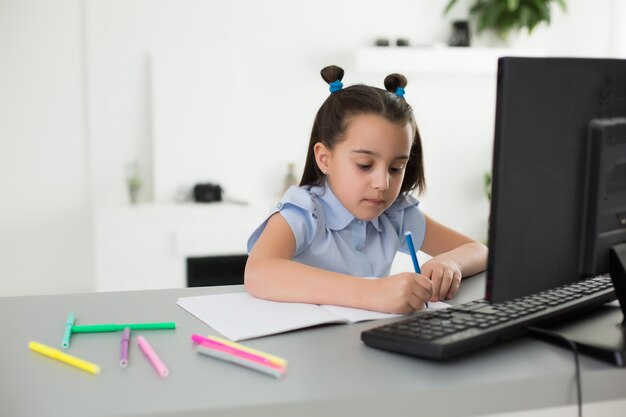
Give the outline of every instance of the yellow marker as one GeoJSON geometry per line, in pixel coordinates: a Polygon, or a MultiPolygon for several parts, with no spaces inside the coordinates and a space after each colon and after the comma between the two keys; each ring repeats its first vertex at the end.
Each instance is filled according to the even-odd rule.
{"type": "Polygon", "coordinates": [[[29,344],[29,348],[33,351],[73,366],[90,373],[95,374],[99,374],[101,371],[101,367],[97,365],[82,359],[73,356],[48,346],[32,341],[29,344]]]}
{"type": "Polygon", "coordinates": [[[286,367],[288,363],[285,359],[263,352],[254,349],[231,341],[217,336],[213,336],[209,335],[207,338],[220,342],[226,345],[243,351],[261,356],[266,358],[277,365],[284,367],[286,367]]]}

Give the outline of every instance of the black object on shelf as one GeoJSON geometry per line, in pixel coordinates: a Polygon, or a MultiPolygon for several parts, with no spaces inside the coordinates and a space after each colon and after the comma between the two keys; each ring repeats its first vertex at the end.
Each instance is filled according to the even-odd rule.
{"type": "Polygon", "coordinates": [[[454,21],[452,24],[452,33],[450,37],[448,45],[454,47],[466,47],[470,46],[470,36],[469,25],[468,21],[464,20],[454,21]]]}
{"type": "Polygon", "coordinates": [[[396,46],[401,47],[408,47],[409,45],[409,40],[405,38],[398,38],[396,41],[396,46]]]}
{"type": "Polygon", "coordinates": [[[219,185],[210,183],[206,183],[202,184],[196,184],[193,189],[193,197],[195,202],[209,202],[222,201],[222,189],[219,185]]]}
{"type": "Polygon", "coordinates": [[[375,44],[376,46],[380,46],[385,47],[390,45],[389,39],[385,38],[378,38],[377,40],[376,38],[375,44]]]}

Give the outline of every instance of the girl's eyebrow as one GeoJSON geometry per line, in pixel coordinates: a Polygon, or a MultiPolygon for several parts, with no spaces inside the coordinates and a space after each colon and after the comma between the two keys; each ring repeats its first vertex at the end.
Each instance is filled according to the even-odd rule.
{"type": "MultiPolygon", "coordinates": [[[[382,157],[377,153],[373,151],[365,149],[356,149],[351,151],[351,153],[363,154],[371,156],[380,157],[382,157]]],[[[396,157],[395,156],[394,160],[408,160],[410,156],[406,155],[400,155],[396,157]]]]}

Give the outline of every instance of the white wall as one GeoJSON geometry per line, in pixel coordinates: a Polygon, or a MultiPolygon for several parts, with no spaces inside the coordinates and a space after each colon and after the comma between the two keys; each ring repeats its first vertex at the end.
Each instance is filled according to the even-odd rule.
{"type": "MultiPolygon", "coordinates": [[[[127,204],[126,164],[139,159],[145,183],[142,200],[155,198],[154,178],[160,168],[152,164],[156,143],[180,146],[185,159],[178,171],[175,164],[169,172],[188,175],[180,185],[192,185],[191,178],[221,182],[232,195],[245,198],[277,194],[288,162],[302,163],[313,115],[328,93],[317,72],[323,66],[333,62],[346,68],[346,82],[381,83],[381,74],[358,73],[353,59],[356,48],[371,44],[375,37],[406,37],[414,44],[445,43],[450,19],[463,15],[462,2],[448,18],[441,14],[448,0],[315,0],[53,0],[1,0],[0,13],[0,295],[91,290],[93,282],[91,206],[127,204]],[[192,121],[217,134],[193,137],[175,134],[177,121],[158,98],[171,83],[161,81],[168,68],[172,74],[201,76],[197,68],[204,69],[211,96],[222,105],[219,111],[196,112],[192,121]],[[191,152],[183,145],[189,141],[199,148],[191,152]],[[221,149],[235,150],[237,154],[222,156],[221,149]]],[[[495,92],[489,80],[409,74],[411,81],[406,97],[415,107],[424,136],[429,190],[423,201],[429,213],[477,238],[484,238],[488,206],[481,190],[481,173],[489,167],[493,107],[472,105],[478,100],[488,103],[495,92]],[[468,161],[466,153],[449,151],[465,147],[482,150],[468,161]]],[[[601,56],[624,54],[623,5],[616,0],[570,0],[568,14],[556,11],[551,28],[540,28],[532,39],[519,39],[520,47],[541,47],[551,54],[601,56]]]]}
{"type": "MultiPolygon", "coordinates": [[[[274,0],[200,1],[118,1],[88,1],[88,48],[90,107],[92,111],[94,180],[97,204],[122,203],[128,201],[123,185],[126,163],[139,158],[149,185],[143,198],[152,198],[152,154],[160,151],[152,148],[152,134],[158,142],[161,131],[153,132],[150,106],[150,62],[154,63],[154,77],[159,80],[165,66],[171,75],[163,85],[172,89],[172,81],[185,82],[189,76],[202,81],[213,107],[193,109],[195,118],[177,119],[164,140],[170,143],[188,141],[194,145],[210,144],[220,141],[224,144],[240,143],[239,156],[227,156],[229,165],[219,166],[222,176],[214,176],[210,170],[203,179],[221,182],[231,193],[244,197],[256,192],[272,193],[276,191],[289,161],[301,162],[315,111],[328,92],[319,76],[319,69],[331,62],[346,67],[348,82],[358,82],[361,78],[352,70],[355,47],[370,44],[376,36],[407,37],[424,44],[435,42],[445,24],[439,19],[444,2],[403,0],[386,1],[274,0]],[[213,127],[189,139],[188,135],[200,129],[184,127],[190,120],[197,125],[202,122],[213,127]],[[269,147],[270,153],[262,166],[245,155],[257,155],[269,147]],[[248,186],[232,181],[246,171],[254,173],[248,186]],[[394,19],[382,19],[378,16],[392,13],[394,19]]],[[[224,158],[220,153],[200,148],[192,158],[181,163],[184,168],[221,164],[224,158]]],[[[164,114],[157,106],[154,113],[160,116],[164,114]]],[[[153,124],[162,126],[160,117],[153,124]]]]}
{"type": "Polygon", "coordinates": [[[86,153],[82,52],[82,21],[80,0],[49,1],[45,0],[2,0],[0,4],[0,295],[93,290],[92,240],[88,190],[88,174],[86,153]]]}
{"type": "Polygon", "coordinates": [[[610,20],[611,34],[609,41],[609,47],[613,56],[620,57],[626,57],[626,2],[622,0],[613,0],[610,4],[610,12],[611,16],[610,20]]]}

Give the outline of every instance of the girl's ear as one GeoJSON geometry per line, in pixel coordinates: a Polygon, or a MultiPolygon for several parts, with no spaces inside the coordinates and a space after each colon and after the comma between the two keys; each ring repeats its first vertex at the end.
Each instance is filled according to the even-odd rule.
{"type": "Polygon", "coordinates": [[[321,142],[317,142],[314,146],[314,153],[316,162],[318,167],[321,171],[325,173],[328,171],[328,167],[330,162],[331,153],[329,149],[321,142]]]}

